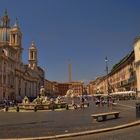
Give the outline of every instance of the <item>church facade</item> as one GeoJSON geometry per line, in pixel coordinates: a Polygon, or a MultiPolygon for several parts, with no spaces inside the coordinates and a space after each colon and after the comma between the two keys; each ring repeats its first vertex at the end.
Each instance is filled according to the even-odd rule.
{"type": "Polygon", "coordinates": [[[22,44],[22,33],[18,24],[18,21],[16,20],[14,25],[10,27],[10,19],[7,13],[7,11],[5,11],[5,12],[1,19],[0,20],[0,100],[5,100],[3,99],[12,100],[20,100],[24,98],[24,96],[27,96],[32,98],[37,96],[39,92],[40,88],[40,87],[44,85],[44,72],[42,68],[38,66],[37,54],[37,50],[36,46],[34,42],[32,42],[30,47],[29,50],[29,60],[28,58],[29,63],[28,64],[24,64],[22,60],[22,55],[23,51],[22,44]]]}

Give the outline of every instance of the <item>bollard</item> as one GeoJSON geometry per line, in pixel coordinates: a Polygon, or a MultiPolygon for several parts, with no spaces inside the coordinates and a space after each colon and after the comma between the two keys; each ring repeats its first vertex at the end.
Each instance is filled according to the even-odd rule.
{"type": "Polygon", "coordinates": [[[49,108],[53,111],[54,111],[56,107],[53,101],[52,104],[51,102],[49,108]]]}
{"type": "Polygon", "coordinates": [[[85,108],[84,107],[84,103],[81,103],[80,106],[81,109],[85,108]]]}
{"type": "Polygon", "coordinates": [[[16,108],[17,113],[18,112],[19,112],[20,109],[18,105],[16,108]]]}
{"type": "Polygon", "coordinates": [[[66,106],[66,110],[69,110],[69,106],[67,104],[66,106]]]}
{"type": "Polygon", "coordinates": [[[5,112],[8,112],[9,108],[7,105],[5,108],[5,112]]]}
{"type": "Polygon", "coordinates": [[[54,111],[55,107],[53,102],[52,107],[52,111],[54,111]]]}
{"type": "Polygon", "coordinates": [[[136,103],[136,118],[140,118],[140,103],[136,103]]]}
{"type": "Polygon", "coordinates": [[[37,112],[37,106],[34,107],[34,112],[37,112]]]}

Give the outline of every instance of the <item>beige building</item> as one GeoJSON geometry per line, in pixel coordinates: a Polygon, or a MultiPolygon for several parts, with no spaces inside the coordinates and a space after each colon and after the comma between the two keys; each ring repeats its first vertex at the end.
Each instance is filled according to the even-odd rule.
{"type": "Polygon", "coordinates": [[[87,92],[88,94],[92,94],[93,95],[96,91],[95,86],[96,88],[95,83],[96,85],[95,80],[92,81],[91,80],[87,86],[87,92]]]}
{"type": "Polygon", "coordinates": [[[81,95],[83,94],[84,90],[84,83],[81,81],[71,81],[73,82],[69,82],[71,90],[72,88],[74,92],[74,93],[76,96],[81,95]]]}
{"type": "Polygon", "coordinates": [[[131,52],[126,56],[117,64],[114,66],[109,75],[109,88],[110,92],[121,91],[135,90],[136,92],[136,83],[137,85],[136,80],[136,76],[134,60],[135,60],[134,53],[134,51],[131,52]]]}
{"type": "Polygon", "coordinates": [[[140,37],[137,37],[134,42],[134,46],[132,47],[134,47],[135,61],[134,60],[135,64],[136,73],[137,81],[137,93],[139,98],[140,96],[140,37]]]}
{"type": "Polygon", "coordinates": [[[96,88],[96,93],[107,93],[107,94],[112,92],[125,91],[131,90],[136,91],[137,89],[137,82],[136,77],[135,62],[134,51],[132,51],[116,64],[114,65],[112,69],[108,74],[109,75],[104,76],[99,79],[96,79],[93,84],[91,83],[89,83],[95,86],[93,90],[95,91],[96,88]]]}
{"type": "Polygon", "coordinates": [[[33,41],[29,50],[29,64],[27,65],[23,64],[22,59],[22,54],[23,50],[22,45],[22,35],[17,19],[13,26],[10,26],[10,19],[7,13],[7,11],[6,10],[3,16],[0,21],[0,100],[7,99],[12,100],[14,99],[21,100],[25,95],[29,97],[33,97],[37,96],[38,92],[39,92],[40,86],[44,84],[44,73],[43,69],[38,66],[37,63],[37,50],[33,41]]]}
{"type": "MultiPolygon", "coordinates": [[[[94,80],[90,81],[88,85],[87,84],[88,94],[92,94],[93,95],[102,91],[99,91],[102,89],[101,82],[102,80],[103,82],[104,77],[98,77],[94,80]]],[[[103,83],[102,82],[102,84],[103,84],[103,83]]]]}

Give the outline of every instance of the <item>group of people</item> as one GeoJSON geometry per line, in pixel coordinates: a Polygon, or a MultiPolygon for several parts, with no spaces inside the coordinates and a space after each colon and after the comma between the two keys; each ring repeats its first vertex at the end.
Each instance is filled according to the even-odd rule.
{"type": "Polygon", "coordinates": [[[111,97],[107,97],[106,99],[103,97],[100,96],[95,98],[95,102],[96,106],[104,106],[106,103],[108,106],[112,106],[113,102],[114,104],[114,99],[111,97]]]}
{"type": "Polygon", "coordinates": [[[17,105],[17,101],[15,100],[8,100],[4,99],[3,101],[3,105],[6,106],[13,106],[17,105]]]}
{"type": "Polygon", "coordinates": [[[79,104],[80,108],[84,108],[84,107],[86,104],[88,108],[89,104],[89,100],[87,96],[79,96],[81,97],[76,97],[72,99],[72,105],[74,106],[75,110],[79,104]]]}

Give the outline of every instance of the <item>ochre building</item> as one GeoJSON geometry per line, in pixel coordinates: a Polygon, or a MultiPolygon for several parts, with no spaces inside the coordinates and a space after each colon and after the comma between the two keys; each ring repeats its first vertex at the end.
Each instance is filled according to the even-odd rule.
{"type": "Polygon", "coordinates": [[[94,80],[95,81],[90,82],[89,86],[91,87],[90,92],[99,93],[103,94],[106,93],[106,94],[114,92],[125,91],[134,90],[132,91],[137,91],[137,78],[136,74],[135,59],[135,55],[134,51],[133,51],[128,54],[116,64],[115,64],[110,72],[106,75],[94,80]]]}
{"type": "Polygon", "coordinates": [[[45,88],[47,92],[48,95],[55,96],[65,96],[68,90],[71,89],[73,90],[73,94],[76,96],[84,94],[83,93],[83,91],[84,87],[83,82],[79,81],[65,82],[54,82],[54,81],[52,82],[48,80],[45,80],[45,88]]]}

